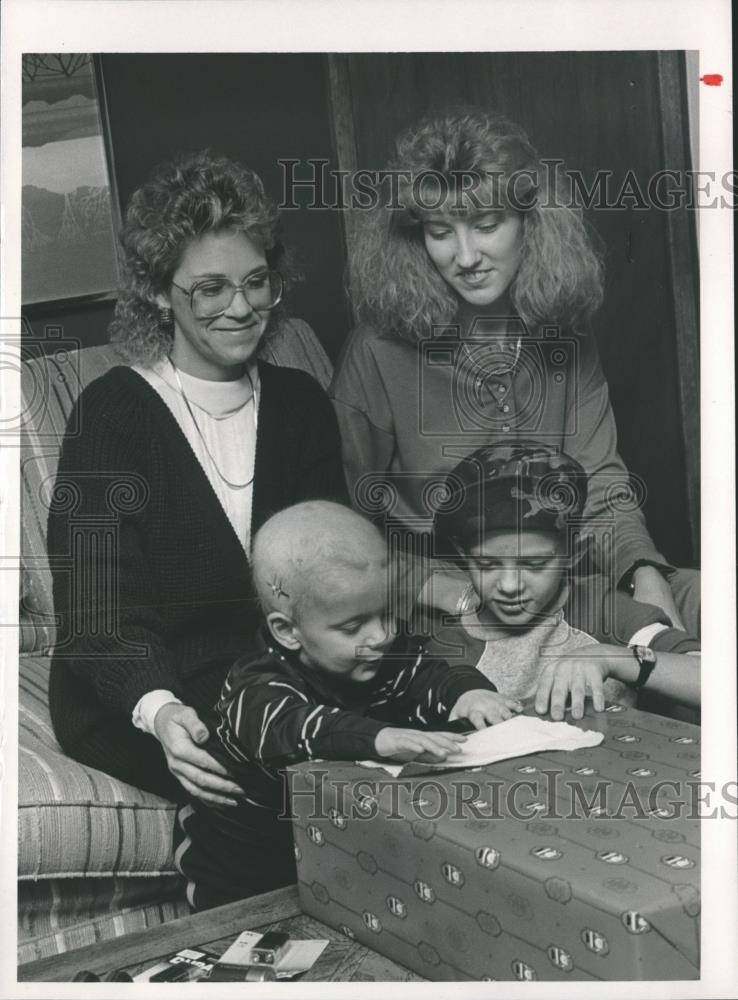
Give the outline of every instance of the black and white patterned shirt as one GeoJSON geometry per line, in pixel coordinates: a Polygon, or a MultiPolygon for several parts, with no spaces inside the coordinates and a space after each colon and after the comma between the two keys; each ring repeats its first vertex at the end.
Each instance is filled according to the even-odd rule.
{"type": "Polygon", "coordinates": [[[281,768],[306,760],[358,760],[376,755],[375,738],[388,725],[422,729],[443,729],[459,696],[472,689],[495,690],[495,686],[473,667],[464,665],[449,666],[445,660],[426,653],[422,639],[400,635],[383,658],[375,678],[365,683],[349,681],[308,668],[299,661],[298,654],[279,646],[264,627],[257,637],[254,648],[231,668],[217,706],[216,734],[206,748],[224,764],[246,793],[246,803],[253,811],[283,809],[284,799],[281,768]]]}

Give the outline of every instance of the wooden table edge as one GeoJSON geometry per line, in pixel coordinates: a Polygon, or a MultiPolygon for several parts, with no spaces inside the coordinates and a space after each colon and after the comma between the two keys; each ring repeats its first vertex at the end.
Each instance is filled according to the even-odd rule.
{"type": "Polygon", "coordinates": [[[61,954],[18,965],[17,981],[22,982],[70,980],[79,971],[85,969],[99,974],[118,968],[160,958],[172,954],[185,947],[197,947],[230,935],[300,915],[302,911],[299,904],[297,886],[292,885],[271,892],[178,919],[143,930],[104,940],[61,954]]]}

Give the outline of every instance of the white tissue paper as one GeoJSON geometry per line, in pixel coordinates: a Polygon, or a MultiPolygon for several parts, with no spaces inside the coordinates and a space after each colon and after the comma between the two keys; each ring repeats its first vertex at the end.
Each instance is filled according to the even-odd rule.
{"type": "Polygon", "coordinates": [[[391,764],[385,761],[365,760],[357,763],[367,767],[384,769],[395,777],[410,767],[417,774],[420,767],[424,770],[466,769],[543,751],[560,750],[572,750],[595,746],[603,741],[604,735],[600,732],[585,730],[564,722],[553,722],[527,715],[519,715],[503,722],[469,734],[457,753],[449,755],[442,763],[430,763],[391,764]]]}

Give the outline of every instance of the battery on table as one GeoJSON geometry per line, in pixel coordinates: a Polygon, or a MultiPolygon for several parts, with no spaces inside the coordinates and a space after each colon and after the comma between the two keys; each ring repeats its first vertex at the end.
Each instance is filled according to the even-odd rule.
{"type": "Polygon", "coordinates": [[[193,949],[183,949],[164,962],[153,967],[142,974],[148,982],[167,982],[194,981],[205,977],[210,973],[217,960],[217,956],[204,951],[193,949]]]}

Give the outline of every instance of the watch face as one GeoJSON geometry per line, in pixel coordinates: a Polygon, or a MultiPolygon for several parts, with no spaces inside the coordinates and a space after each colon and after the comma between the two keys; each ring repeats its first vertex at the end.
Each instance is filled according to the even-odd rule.
{"type": "Polygon", "coordinates": [[[650,647],[637,645],[631,647],[636,658],[640,664],[655,664],[657,660],[656,654],[650,647]]]}

